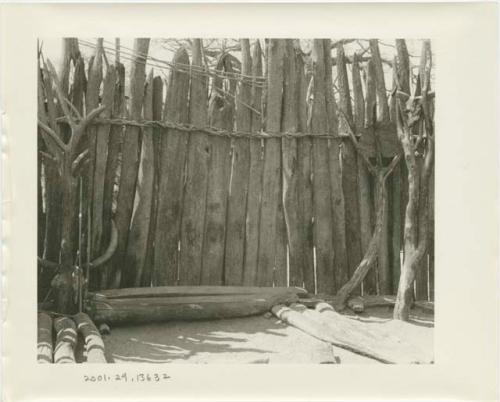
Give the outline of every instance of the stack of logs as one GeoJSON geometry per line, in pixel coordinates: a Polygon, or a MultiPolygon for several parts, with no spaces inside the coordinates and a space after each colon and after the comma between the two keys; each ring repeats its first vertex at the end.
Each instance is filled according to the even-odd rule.
{"type": "Polygon", "coordinates": [[[80,338],[83,341],[86,354],[86,363],[107,363],[104,352],[104,343],[98,330],[88,315],[84,313],[79,313],[73,316],[53,316],[44,312],[38,312],[38,336],[37,357],[38,363],[55,363],[59,364],[70,363],[76,363],[75,354],[75,350],[80,338]]]}

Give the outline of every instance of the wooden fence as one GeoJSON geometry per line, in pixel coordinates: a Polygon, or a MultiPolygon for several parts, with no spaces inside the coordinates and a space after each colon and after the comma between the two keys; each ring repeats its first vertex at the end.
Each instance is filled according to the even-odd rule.
{"type": "MultiPolygon", "coordinates": [[[[92,44],[67,37],[57,79],[51,74],[43,55],[39,54],[39,116],[64,139],[67,129],[61,105],[56,100],[54,87],[58,82],[75,115],[84,115],[101,104],[107,107],[89,128],[81,146],[86,162],[80,172],[81,196],[70,205],[61,205],[60,178],[39,131],[38,220],[39,256],[56,262],[60,257],[62,210],[71,208],[82,213],[74,215],[74,261],[91,261],[107,249],[113,220],[118,231],[118,244],[112,262],[98,272],[91,272],[90,289],[170,285],[218,285],[301,286],[312,292],[333,294],[348,280],[363,257],[373,231],[375,185],[347,133],[348,125],[354,127],[361,147],[372,157],[385,163],[400,150],[394,122],[396,102],[384,83],[388,68],[393,70],[394,80],[406,94],[420,83],[412,84],[408,52],[404,40],[396,40],[395,60],[382,60],[377,40],[371,40],[366,55],[345,55],[344,43],[315,38],[310,56],[301,51],[298,41],[289,39],[239,40],[238,56],[222,52],[214,68],[206,68],[202,40],[193,39],[191,49],[179,48],[169,62],[148,57],[150,39],[136,39],[132,50],[100,40],[92,44]],[[94,54],[87,65],[80,52],[79,45],[93,46],[94,54]],[[123,62],[131,61],[127,81],[123,62]],[[154,72],[168,71],[168,82],[154,72]]],[[[386,217],[379,246],[377,267],[371,270],[359,291],[368,294],[394,294],[397,289],[402,256],[404,211],[408,194],[404,160],[389,177],[386,217]]],[[[433,299],[433,238],[427,257],[416,281],[416,299],[433,299]]],[[[39,266],[39,299],[44,298],[53,273],[39,266]]]]}

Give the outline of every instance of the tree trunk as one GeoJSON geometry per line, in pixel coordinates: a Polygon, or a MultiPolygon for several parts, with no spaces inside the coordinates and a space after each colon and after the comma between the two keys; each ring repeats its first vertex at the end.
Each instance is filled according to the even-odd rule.
{"type": "Polygon", "coordinates": [[[379,171],[377,178],[377,185],[378,187],[376,205],[376,225],[371,239],[364,256],[350,279],[340,290],[337,294],[337,306],[340,310],[345,306],[346,300],[361,283],[371,268],[377,256],[377,251],[383,227],[386,212],[387,212],[385,207],[387,195],[387,191],[385,183],[386,177],[384,171],[379,171]]]}

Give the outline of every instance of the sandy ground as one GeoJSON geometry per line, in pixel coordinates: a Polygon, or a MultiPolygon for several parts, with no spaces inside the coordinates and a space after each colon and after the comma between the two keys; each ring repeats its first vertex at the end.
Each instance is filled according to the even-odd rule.
{"type": "MultiPolygon", "coordinates": [[[[104,336],[107,358],[109,362],[125,363],[259,363],[263,364],[286,363],[359,364],[377,364],[377,361],[331,345],[316,339],[300,330],[285,324],[274,317],[257,316],[253,317],[211,321],[185,322],[176,322],[112,328],[110,334],[104,336]]],[[[357,315],[352,314],[350,317],[364,322],[373,327],[375,331],[388,331],[413,345],[426,356],[428,361],[433,360],[433,340],[434,324],[433,315],[416,309],[413,310],[411,324],[391,320],[392,311],[388,308],[372,308],[367,312],[357,315]]]]}

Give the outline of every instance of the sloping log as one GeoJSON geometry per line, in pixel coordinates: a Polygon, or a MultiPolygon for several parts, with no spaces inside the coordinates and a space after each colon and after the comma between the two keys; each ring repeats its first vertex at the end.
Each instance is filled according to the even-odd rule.
{"type": "Polygon", "coordinates": [[[280,306],[273,307],[272,311],[278,318],[318,339],[328,342],[333,345],[387,364],[406,363],[425,363],[425,358],[414,352],[413,345],[406,344],[389,333],[376,333],[370,325],[358,322],[338,314],[327,303],[319,303],[313,311],[300,304],[295,304],[290,307],[280,306]]]}
{"type": "Polygon", "coordinates": [[[48,314],[44,313],[38,313],[37,332],[37,363],[53,363],[53,351],[52,328],[52,318],[48,314]]]}
{"type": "MultiPolygon", "coordinates": [[[[200,132],[194,132],[189,135],[186,166],[186,179],[184,193],[180,240],[181,246],[179,261],[179,281],[180,285],[196,284],[200,283],[202,265],[204,230],[207,194],[208,172],[208,166],[210,158],[209,140],[206,133],[200,132]]],[[[195,126],[202,127],[208,126],[208,80],[205,75],[194,70],[203,68],[202,55],[202,39],[193,39],[192,46],[192,66],[189,102],[189,123],[195,126]]]]}
{"type": "Polygon", "coordinates": [[[286,304],[298,301],[298,295],[286,292],[278,294],[265,293],[248,295],[227,295],[179,297],[132,298],[124,299],[108,299],[104,301],[95,300],[89,303],[89,314],[96,324],[105,323],[113,325],[174,321],[185,321],[211,319],[219,319],[250,316],[260,314],[270,310],[277,303],[286,304]]]}
{"type": "Polygon", "coordinates": [[[86,363],[107,363],[104,352],[104,343],[98,330],[88,315],[84,313],[77,313],[74,317],[78,332],[80,332],[84,339],[86,355],[86,363]]]}
{"type": "Polygon", "coordinates": [[[109,299],[119,298],[150,297],[165,297],[200,296],[231,295],[258,294],[260,293],[273,294],[292,293],[304,297],[307,293],[305,289],[294,287],[266,287],[244,286],[159,286],[161,287],[143,288],[128,288],[104,290],[93,294],[97,297],[103,297],[109,299]]]}
{"type": "Polygon", "coordinates": [[[390,363],[402,364],[415,363],[419,364],[424,363],[430,363],[431,359],[416,345],[409,342],[395,335],[391,329],[387,328],[374,329],[372,325],[355,320],[350,319],[338,313],[329,305],[325,303],[320,303],[316,306],[315,311],[310,310],[304,313],[317,318],[331,329],[331,335],[347,346],[352,346],[360,352],[370,354],[377,360],[385,360],[390,363]],[[346,329],[345,333],[342,329],[346,329]]]}
{"type": "Polygon", "coordinates": [[[71,363],[75,363],[75,355],[74,351],[77,341],[77,335],[76,326],[73,320],[67,317],[59,317],[54,320],[54,328],[56,332],[56,344],[54,354],[54,363],[58,364],[71,363]]]}

